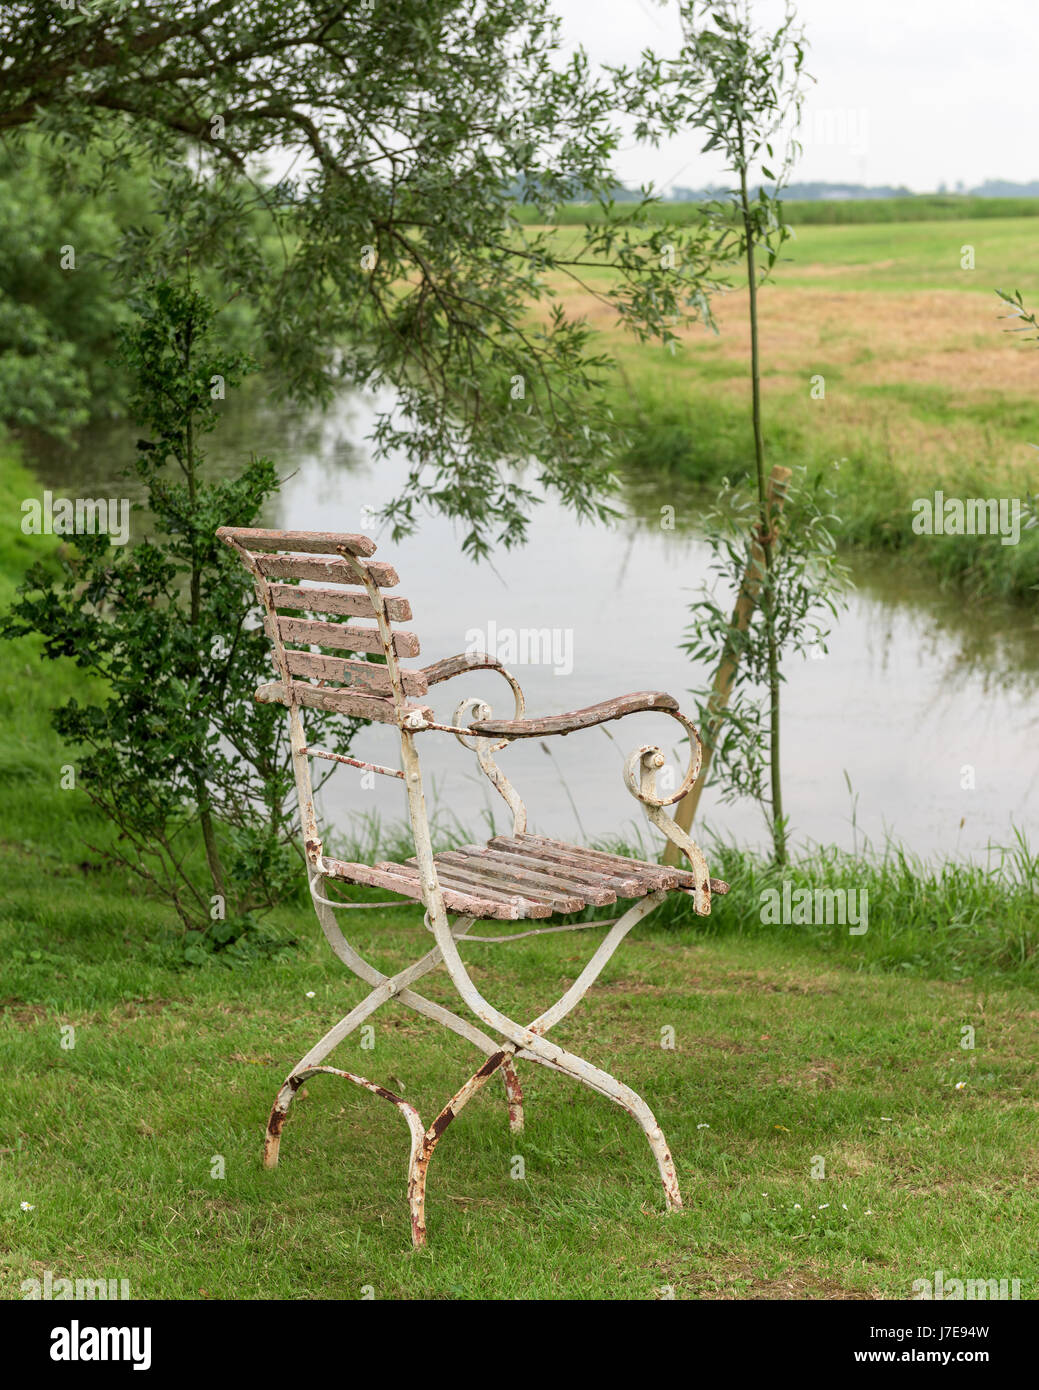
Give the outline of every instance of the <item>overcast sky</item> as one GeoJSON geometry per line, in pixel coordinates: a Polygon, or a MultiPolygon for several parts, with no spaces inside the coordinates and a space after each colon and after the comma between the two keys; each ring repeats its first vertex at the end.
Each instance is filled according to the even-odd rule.
{"type": "MultiPolygon", "coordinates": [[[[805,150],[793,177],[798,180],[906,185],[915,191],[933,191],[939,184],[975,186],[990,177],[1027,181],[1039,177],[1039,89],[1039,0],[801,0],[797,7],[810,47],[805,67],[817,81],[809,86],[800,138],[805,150]]],[[[595,63],[631,63],[645,46],[673,55],[679,43],[677,0],[554,0],[568,41],[581,44],[595,63]]],[[[615,159],[617,175],[630,187],[645,183],[699,187],[720,179],[719,163],[697,152],[703,141],[691,136],[656,150],[629,145],[615,159]]],[[[781,12],[777,0],[752,0],[752,9],[762,23],[781,12]]]]}

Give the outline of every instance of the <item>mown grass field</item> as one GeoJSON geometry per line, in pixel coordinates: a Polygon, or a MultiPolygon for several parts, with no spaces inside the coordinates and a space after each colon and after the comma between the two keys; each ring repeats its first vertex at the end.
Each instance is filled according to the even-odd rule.
{"type": "MultiPolygon", "coordinates": [[[[1039,309],[1037,225],[1030,216],[857,225],[799,225],[760,301],[766,446],[770,462],[825,471],[836,491],[843,540],[875,549],[905,551],[974,592],[1024,599],[1039,585],[1039,527],[1026,533],[1015,547],[989,537],[916,537],[912,531],[912,501],[940,489],[950,497],[1027,497],[1037,491],[1036,447],[1039,443],[1039,346],[1015,332],[995,289],[1021,290],[1027,304],[1039,309]],[[974,269],[961,268],[970,247],[974,269]]],[[[753,457],[748,381],[749,341],[746,291],[737,288],[713,300],[719,334],[697,327],[684,332],[676,352],[635,342],[618,328],[612,309],[594,296],[610,289],[611,273],[594,269],[583,274],[587,290],[559,274],[554,286],[569,313],[587,318],[619,366],[607,385],[616,413],[633,440],[622,461],[640,479],[672,476],[714,486],[723,476],[746,477],[753,457]]],[[[561,225],[552,236],[557,247],[576,247],[579,230],[561,225]]]]}
{"type": "MultiPolygon", "coordinates": [[[[76,759],[49,730],[48,707],[82,688],[74,669],[41,661],[30,643],[0,647],[0,1110],[0,1295],[14,1300],[28,1278],[127,1278],[134,1296],[165,1298],[425,1298],[909,1298],[919,1278],[1020,1278],[1025,1299],[1039,1290],[1037,1004],[1039,862],[1025,847],[1000,871],[823,857],[790,870],[795,882],[869,890],[870,930],[762,926],[759,892],[774,881],[754,859],[727,850],[711,862],[734,886],[707,923],[693,920],[683,899],[633,934],[586,1001],[552,1036],[621,1076],[649,1099],[672,1145],[688,1209],[666,1218],[648,1146],[626,1114],[555,1075],[525,1065],[527,1132],[509,1135],[501,1091],[488,1085],[448,1132],[430,1168],[428,1251],[411,1251],[404,1194],[407,1131],[391,1107],[328,1076],[310,1081],[289,1116],[278,1172],[264,1173],[259,1156],[267,1110],[288,1067],[365,992],[331,956],[304,901],[284,905],[270,925],[282,948],[256,958],[187,968],[172,912],[105,867],[88,847],[106,840],[81,792],[60,790],[60,768],[76,759]],[[674,1029],[674,1049],[661,1047],[662,1029],[674,1029]]],[[[330,1060],[395,1088],[429,1117],[479,1062],[465,1044],[398,1008],[377,1013],[373,1051],[353,1036],[330,1060]]],[[[515,1016],[532,1016],[580,970],[591,941],[569,935],[465,949],[480,985],[515,1016]]],[[[401,907],[352,923],[361,945],[383,969],[401,966],[427,947],[416,908],[401,907]]],[[[10,526],[0,539],[0,605],[30,558],[30,545],[10,526]]],[[[8,454],[0,472],[0,510],[11,518],[33,485],[8,454]]],[[[427,993],[451,1004],[444,978],[431,976],[427,993]]]]}

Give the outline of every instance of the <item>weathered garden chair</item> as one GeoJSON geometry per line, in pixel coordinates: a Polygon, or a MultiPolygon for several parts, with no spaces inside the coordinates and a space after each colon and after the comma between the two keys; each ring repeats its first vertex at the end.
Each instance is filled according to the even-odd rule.
{"type": "Polygon", "coordinates": [[[395,625],[412,619],[408,600],[386,595],[399,581],[390,565],[368,559],[376,546],[362,535],[222,528],[218,534],[241,558],[253,576],[279,678],[256,691],[257,700],[286,705],[311,892],[322,929],[336,955],[373,990],[326,1034],[290,1072],[275,1101],[267,1129],[265,1164],[275,1166],[288,1107],[303,1081],[319,1071],[341,1076],[394,1103],[410,1126],[411,1138],[408,1192],[414,1245],[425,1241],[424,1195],[427,1169],[435,1146],[452,1119],[494,1072],[502,1071],[512,1130],[523,1129],[522,1096],[514,1065],[517,1060],[536,1062],[563,1073],[623,1106],[642,1127],[659,1167],[668,1211],[682,1205],[672,1159],[653,1114],[639,1095],[597,1067],[547,1040],[545,1034],[577,1005],[632,927],[674,891],[690,895],[695,913],[709,914],[712,894],[727,887],[710,879],[702,852],[662,809],[684,795],[698,775],[702,752],[699,737],[668,694],[638,692],[566,715],[525,720],[521,687],[494,657],[467,652],[422,669],[405,669],[399,659],[419,655],[418,639],[395,625]],[[568,733],[650,709],[675,717],[689,736],[692,754],[685,779],[671,797],[656,796],[655,779],[665,757],[655,745],[636,748],[625,765],[625,781],[653,823],[683,850],[690,867],[680,870],[603,853],[527,833],[525,807],[492,756],[513,739],[568,733]],[[579,975],[556,1003],[526,1025],[514,1021],[480,995],[458,949],[477,919],[542,919],[614,903],[619,897],[634,902],[622,916],[605,924],[609,930],[579,975]],[[366,1079],[322,1063],[334,1047],[391,997],[465,1038],[487,1058],[426,1128],[411,1103],[366,1079]],[[310,758],[324,758],[404,780],[416,857],[404,863],[346,863],[324,854],[317,824],[309,763],[310,758]],[[417,748],[418,737],[430,730],[448,731],[475,751],[480,765],[512,813],[512,834],[443,854],[432,851],[417,748]],[[326,897],[329,881],[374,886],[422,903],[436,947],[390,978],[376,969],[347,941],[332,913],[341,903],[326,897]],[[301,713],[310,708],[396,725],[400,732],[401,767],[390,769],[309,746],[301,713]],[[497,670],[512,689],[515,718],[495,719],[482,699],[467,699],[457,706],[452,725],[439,724],[421,699],[431,687],[476,668],[497,670]],[[413,991],[413,984],[443,963],[464,1004],[495,1036],[413,991]],[[346,655],[317,654],[316,648],[333,649],[346,655]],[[371,652],[385,661],[362,659],[371,652]]]}

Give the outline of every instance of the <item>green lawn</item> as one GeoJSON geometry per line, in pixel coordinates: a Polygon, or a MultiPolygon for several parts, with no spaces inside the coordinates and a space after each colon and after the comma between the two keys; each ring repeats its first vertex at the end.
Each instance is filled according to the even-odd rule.
{"type": "MultiPolygon", "coordinates": [[[[1039,1026],[1033,990],[1003,982],[942,982],[914,973],[865,973],[785,934],[774,940],[641,928],[610,965],[596,990],[554,1037],[620,1075],[650,1100],[674,1150],[688,1210],[665,1218],[651,1155],[633,1121],[608,1102],[546,1071],[522,1065],[528,1129],[510,1136],[501,1091],[492,1082],[457,1120],[434,1156],[427,1202],[429,1250],[411,1252],[404,1189],[407,1131],[391,1107],[333,1077],[312,1078],[290,1114],[277,1173],[260,1168],[260,1144],[267,1110],[289,1065],[362,994],[301,919],[309,945],[286,961],[233,969],[172,969],[156,944],[162,913],[105,897],[102,886],[69,870],[47,875],[45,901],[34,865],[6,860],[10,896],[4,913],[3,1162],[0,1172],[0,1255],[8,1297],[30,1276],[127,1278],[135,1295],[165,1298],[359,1298],[367,1285],[380,1297],[656,1298],[670,1284],[678,1297],[909,1297],[914,1278],[1019,1277],[1026,1298],[1038,1289],[1036,1050],[1039,1026]],[[61,1050],[61,1024],[75,1026],[75,1049],[61,1050]],[[974,1051],[959,1048],[963,1026],[977,1027],[974,1051]],[[666,1026],[675,1029],[674,1051],[658,1045],[666,1026]],[[512,1177],[517,1154],[525,1160],[525,1179],[512,1177]]],[[[335,1062],[399,1090],[429,1118],[478,1062],[470,1048],[397,1008],[376,1015],[373,1051],[350,1038],[335,1062]]],[[[579,937],[466,948],[482,988],[520,1015],[531,1015],[575,973],[587,947],[579,937]]],[[[417,912],[408,908],[362,930],[380,964],[403,967],[423,940],[417,912]]],[[[442,982],[428,993],[450,1004],[442,982]]]]}
{"type": "MultiPolygon", "coordinates": [[[[27,1278],[127,1278],[135,1296],[175,1298],[545,1297],[909,1297],[918,1278],[1020,1278],[1024,1298],[1039,1288],[1036,951],[1039,861],[1022,846],[1001,872],[822,855],[789,871],[796,883],[866,886],[871,896],[869,933],[761,925],[762,865],[730,849],[711,858],[734,888],[708,921],[692,919],[685,899],[633,934],[583,1005],[552,1036],[631,1083],[653,1106],[674,1150],[687,1210],[666,1218],[649,1149],[628,1115],[546,1070],[520,1066],[527,1097],[527,1131],[510,1136],[501,1089],[492,1081],[452,1126],[432,1161],[427,1207],[429,1249],[411,1251],[404,1193],[408,1137],[392,1107],[327,1075],[311,1079],[289,1115],[278,1172],[264,1172],[259,1155],[268,1108],[288,1067],[365,992],[330,955],[304,902],[284,905],[270,921],[276,951],[188,968],[173,913],[103,866],[88,847],[106,840],[81,792],[60,790],[60,768],[76,759],[48,729],[48,706],[80,688],[75,670],[41,662],[29,643],[0,647],[0,1066],[0,1290],[14,1299],[27,1278]],[[960,1048],[965,1027],[975,1029],[973,1050],[960,1048]],[[674,1050],[661,1047],[662,1029],[674,1029],[674,1050]]],[[[355,1034],[330,1060],[400,1091],[428,1120],[480,1060],[462,1041],[397,1008],[376,1013],[373,1051],[355,1034]]],[[[591,942],[570,935],[464,949],[485,992],[516,1016],[534,1016],[579,971],[591,942]]],[[[417,909],[406,906],[362,920],[358,937],[382,968],[400,967],[427,947],[417,909]]],[[[24,537],[9,529],[0,540],[0,603],[31,554],[24,537]]],[[[11,516],[33,484],[7,455],[0,476],[0,506],[11,516]]],[[[451,1004],[445,978],[432,976],[427,993],[451,1004]]]]}

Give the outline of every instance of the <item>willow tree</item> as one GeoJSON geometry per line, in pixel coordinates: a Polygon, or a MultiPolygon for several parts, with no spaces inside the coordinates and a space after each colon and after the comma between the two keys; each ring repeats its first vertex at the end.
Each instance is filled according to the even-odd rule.
{"type": "Polygon", "coordinates": [[[611,206],[620,108],[653,125],[654,74],[641,86],[593,72],[581,50],[566,55],[549,0],[356,0],[348,5],[322,0],[93,0],[83,5],[12,3],[0,9],[0,132],[40,131],[69,182],[80,180],[83,148],[103,149],[102,172],[85,190],[96,195],[125,163],[143,157],[154,165],[157,218],[129,229],[120,252],[127,274],[173,275],[186,259],[215,268],[223,285],[254,308],[273,384],[298,398],[327,397],[339,381],[394,390],[375,427],[376,450],[401,452],[411,461],[408,482],[389,509],[398,530],[413,526],[421,501],[464,524],[466,548],[475,553],[522,539],[536,492],[555,493],[581,517],[603,514],[616,432],[599,388],[606,360],[593,346],[588,326],[552,303],[553,285],[596,264],[614,268],[604,297],[636,332],[670,340],[684,317],[704,312],[708,253],[706,227],[665,228],[646,219],[645,199],[565,239],[518,224],[516,198],[535,204],[546,222],[558,202],[577,196],[611,206]],[[512,464],[535,462],[522,476],[512,464]]]}
{"type": "Polygon", "coordinates": [[[240,627],[245,606],[213,549],[217,523],[248,524],[274,485],[273,463],[261,460],[236,478],[205,485],[198,438],[214,421],[207,383],[245,370],[221,333],[231,303],[249,306],[250,356],[268,369],[268,382],[299,399],[327,399],[339,383],[392,389],[374,430],[376,451],[404,454],[410,476],[387,510],[397,532],[415,526],[422,505],[460,522],[471,554],[522,540],[537,496],[554,493],[581,518],[607,510],[616,431],[599,387],[608,360],[595,349],[587,323],[564,312],[555,296],[567,276],[605,300],[635,333],[670,341],[684,318],[706,312],[710,228],[667,229],[647,216],[647,198],[618,210],[611,203],[619,108],[652,125],[654,74],[640,87],[592,71],[581,51],[566,56],[547,0],[357,0],[349,6],[322,0],[90,0],[82,5],[11,3],[0,9],[0,131],[40,146],[65,186],[100,199],[128,169],[151,169],[155,203],[121,235],[110,262],[126,284],[144,288],[139,326],[127,341],[138,417],[148,433],[134,467],[148,486],[157,532],[121,557],[108,555],[101,537],[81,537],[59,573],[32,571],[7,632],[43,634],[46,650],[103,677],[110,699],[56,712],[59,729],[88,748],[83,767],[100,805],[130,838],[132,856],[175,901],[187,926],[205,925],[208,902],[234,901],[219,935],[233,940],[250,910],[278,890],[278,845],[253,829],[285,826],[283,762],[274,725],[248,703],[263,635],[240,627]],[[565,237],[520,224],[515,202],[533,203],[543,224],[560,201],[576,196],[599,201],[610,215],[565,237]],[[197,819],[211,884],[195,882],[191,835],[197,819]],[[606,290],[583,281],[589,266],[612,268],[606,290]],[[212,306],[197,286],[219,284],[222,303],[212,306]],[[214,639],[227,628],[234,634],[230,657],[214,639]],[[126,807],[148,809],[126,827],[126,807]]]}

